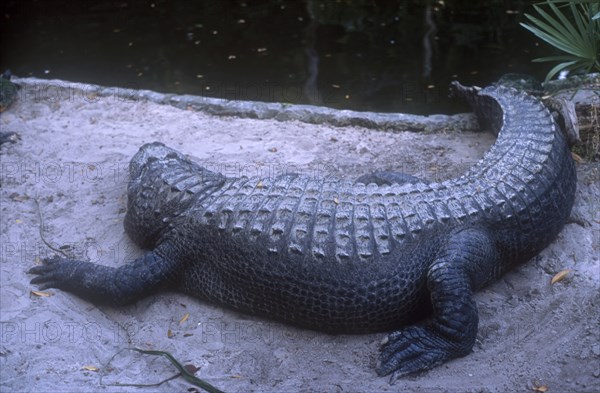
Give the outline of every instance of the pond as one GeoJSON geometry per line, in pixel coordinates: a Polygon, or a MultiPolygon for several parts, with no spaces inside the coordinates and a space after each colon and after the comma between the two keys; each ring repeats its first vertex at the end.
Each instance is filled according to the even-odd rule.
{"type": "Polygon", "coordinates": [[[506,73],[527,73],[542,79],[549,65],[530,62],[533,58],[550,54],[548,48],[519,26],[525,12],[531,12],[531,1],[470,1],[290,0],[250,1],[216,0],[193,1],[175,0],[71,2],[61,1],[4,0],[2,6],[0,69],[10,68],[15,75],[62,79],[87,83],[234,99],[321,105],[335,108],[365,111],[424,113],[454,113],[467,108],[447,99],[448,83],[456,78],[464,84],[487,85],[506,73]]]}

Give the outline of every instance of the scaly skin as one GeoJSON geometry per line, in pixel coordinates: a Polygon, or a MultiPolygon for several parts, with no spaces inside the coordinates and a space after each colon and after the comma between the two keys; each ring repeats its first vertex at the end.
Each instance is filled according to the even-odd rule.
{"type": "Polygon", "coordinates": [[[89,300],[114,305],[131,303],[162,288],[169,288],[241,310],[313,329],[339,333],[358,333],[395,330],[384,342],[377,373],[399,375],[427,369],[446,360],[469,353],[475,341],[479,316],[471,293],[495,279],[517,263],[525,262],[546,247],[562,229],[573,205],[576,180],[574,164],[562,134],[556,129],[552,117],[537,99],[504,87],[466,88],[454,83],[453,92],[471,103],[481,122],[499,134],[498,140],[482,160],[461,177],[438,183],[426,183],[402,174],[375,174],[361,178],[372,184],[290,175],[270,179],[228,178],[200,167],[178,152],[156,142],[144,145],[132,159],[125,230],[138,245],[150,250],[143,258],[115,269],[86,262],[56,258],[29,271],[38,275],[31,283],[63,289],[89,300]]]}

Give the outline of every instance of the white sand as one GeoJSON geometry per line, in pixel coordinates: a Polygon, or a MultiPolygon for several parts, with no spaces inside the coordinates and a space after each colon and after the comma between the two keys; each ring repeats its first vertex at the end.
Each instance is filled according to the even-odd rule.
{"type": "Polygon", "coordinates": [[[230,175],[259,171],[266,176],[289,170],[354,177],[377,168],[400,170],[431,179],[451,177],[480,157],[494,139],[489,134],[457,133],[425,135],[405,132],[385,132],[355,127],[338,128],[292,121],[284,122],[213,116],[143,101],[125,101],[109,97],[86,99],[77,94],[55,101],[22,94],[19,101],[0,117],[2,131],[17,131],[23,140],[1,147],[1,205],[0,390],[8,392],[140,392],[188,391],[191,385],[179,378],[154,388],[114,387],[113,383],[155,383],[176,373],[174,368],[163,359],[123,352],[106,367],[114,353],[131,346],[168,351],[183,363],[200,367],[196,375],[227,392],[395,392],[530,392],[533,387],[546,385],[550,392],[600,392],[600,167],[596,164],[580,165],[577,198],[572,216],[589,223],[584,226],[568,223],[556,241],[538,256],[475,295],[480,313],[479,337],[473,353],[422,374],[402,379],[392,386],[373,372],[382,335],[334,336],[295,328],[227,310],[177,293],[162,293],[124,308],[97,307],[61,290],[48,290],[50,297],[33,296],[26,271],[41,257],[54,254],[42,242],[39,231],[40,222],[33,198],[39,197],[47,240],[84,259],[116,267],[142,253],[124,234],[126,170],[129,159],[143,143],[158,140],[230,175]],[[566,279],[551,286],[550,278],[562,269],[573,269],[566,279]],[[86,365],[96,367],[99,371],[85,370],[86,365]]]}

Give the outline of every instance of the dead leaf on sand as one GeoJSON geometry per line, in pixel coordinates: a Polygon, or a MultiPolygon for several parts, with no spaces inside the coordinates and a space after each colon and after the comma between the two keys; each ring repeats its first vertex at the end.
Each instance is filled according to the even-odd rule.
{"type": "Polygon", "coordinates": [[[572,270],[570,269],[566,269],[564,270],[563,270],[554,275],[551,280],[551,284],[554,284],[563,280],[572,270]]]}

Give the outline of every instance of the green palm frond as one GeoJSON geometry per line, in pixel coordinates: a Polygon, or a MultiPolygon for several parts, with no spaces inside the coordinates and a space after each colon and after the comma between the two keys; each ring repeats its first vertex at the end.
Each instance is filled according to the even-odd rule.
{"type": "Polygon", "coordinates": [[[524,15],[532,24],[521,23],[521,26],[528,30],[542,40],[567,54],[559,56],[552,56],[534,59],[533,62],[561,61],[561,62],[550,70],[546,77],[546,81],[550,80],[558,73],[564,70],[589,72],[594,68],[600,70],[600,60],[599,56],[600,42],[600,4],[595,0],[566,1],[562,0],[548,0],[543,3],[539,3],[533,6],[539,17],[526,14],[524,15]],[[542,8],[540,4],[547,5],[549,12],[542,8]],[[570,18],[562,9],[570,10],[570,18]],[[559,8],[558,4],[562,4],[559,8]]]}

